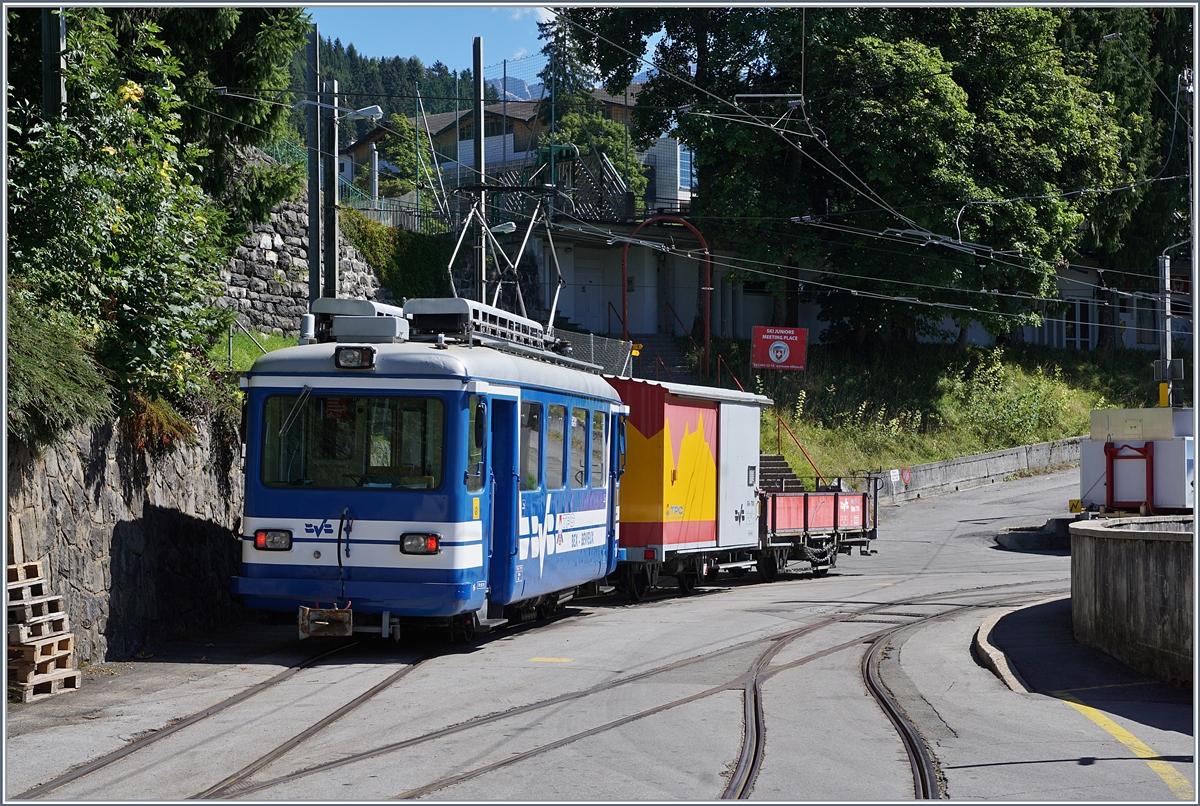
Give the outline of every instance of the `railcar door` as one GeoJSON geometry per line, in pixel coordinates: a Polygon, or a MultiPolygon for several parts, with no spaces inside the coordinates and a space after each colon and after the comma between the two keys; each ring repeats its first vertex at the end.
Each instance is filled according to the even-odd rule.
{"type": "Polygon", "coordinates": [[[489,602],[495,605],[502,605],[514,599],[512,566],[517,552],[519,503],[518,498],[518,408],[515,400],[491,398],[491,475],[493,480],[491,502],[492,510],[490,542],[485,536],[485,545],[490,545],[491,555],[487,562],[489,573],[489,602]]]}

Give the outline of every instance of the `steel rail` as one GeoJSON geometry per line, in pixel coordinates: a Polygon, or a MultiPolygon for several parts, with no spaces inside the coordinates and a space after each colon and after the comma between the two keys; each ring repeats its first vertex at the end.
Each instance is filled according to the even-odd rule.
{"type": "Polygon", "coordinates": [[[862,675],[868,689],[898,733],[910,763],[914,782],[914,794],[917,799],[937,799],[941,796],[935,765],[925,744],[915,726],[909,721],[880,678],[878,670],[878,658],[883,649],[889,645],[889,640],[899,629],[889,631],[875,640],[869,650],[864,653],[861,663],[862,675]]]}
{"type": "Polygon", "coordinates": [[[301,744],[317,735],[322,730],[358,708],[416,669],[426,658],[420,658],[409,665],[395,672],[362,694],[342,706],[313,725],[300,732],[258,759],[222,781],[198,794],[193,795],[191,799],[212,799],[227,796],[236,789],[236,785],[283,756],[301,744]]]}
{"type": "Polygon", "coordinates": [[[173,734],[225,710],[283,682],[303,670],[329,657],[352,648],[358,642],[353,642],[316,655],[288,668],[282,672],[239,693],[139,740],[133,742],[118,750],[100,757],[75,769],[16,795],[13,799],[29,799],[36,798],[106,767],[121,759],[173,734]]]}
{"type": "MultiPolygon", "coordinates": [[[[838,614],[796,629],[742,642],[691,658],[687,658],[612,681],[475,719],[299,770],[287,775],[238,788],[236,796],[241,797],[305,777],[395,752],[499,721],[599,693],[741,650],[768,640],[772,645],[764,655],[768,661],[788,642],[826,627],[901,606],[925,602],[936,603],[945,597],[1032,585],[1044,585],[1065,581],[1053,579],[1001,584],[934,593],[897,601],[879,603],[857,611],[838,614]]],[[[536,748],[492,765],[448,779],[435,789],[451,785],[615,727],[737,686],[746,686],[748,672],[731,682],[682,700],[667,704],[555,742],[540,749],[536,748]]],[[[761,700],[761,683],[780,672],[862,643],[884,633],[873,633],[771,669],[760,670],[759,695],[761,700]]],[[[923,621],[970,609],[997,606],[993,603],[957,605],[953,610],[927,617],[923,621]]],[[[748,782],[742,789],[748,793],[757,774],[758,764],[747,766],[748,782]]],[[[1040,590],[1027,594],[1020,594],[1021,598],[1045,596],[1046,591],[1040,590]]],[[[913,625],[903,624],[890,633],[913,625]]],[[[417,796],[406,792],[402,797],[417,796]]],[[[420,792],[434,791],[425,787],[420,792]]]]}

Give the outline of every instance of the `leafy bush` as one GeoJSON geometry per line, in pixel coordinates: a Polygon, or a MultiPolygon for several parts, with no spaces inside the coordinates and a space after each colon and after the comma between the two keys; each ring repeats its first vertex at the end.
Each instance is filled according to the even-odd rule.
{"type": "Polygon", "coordinates": [[[38,308],[24,291],[9,284],[7,318],[7,399],[8,411],[7,428],[10,442],[25,445],[34,450],[51,443],[61,430],[99,420],[111,414],[113,407],[108,395],[108,386],[103,370],[90,355],[84,343],[85,335],[74,318],[65,312],[38,308]]]}
{"type": "MultiPolygon", "coordinates": [[[[231,316],[211,304],[219,292],[219,268],[228,257],[221,227],[224,217],[191,177],[201,153],[178,140],[180,101],[171,82],[181,72],[149,24],[139,26],[132,50],[121,54],[141,76],[136,82],[118,68],[115,40],[101,9],[71,8],[65,72],[68,102],[65,116],[44,121],[36,108],[22,101],[10,109],[8,244],[9,273],[48,320],[61,321],[65,311],[106,369],[117,413],[143,424],[156,421],[149,435],[191,433],[182,415],[202,409],[213,378],[204,350],[231,316]]],[[[81,374],[78,387],[63,396],[63,406],[78,404],[76,416],[62,416],[61,424],[86,421],[100,410],[86,404],[94,385],[81,374]]],[[[18,398],[13,415],[27,423],[37,421],[34,400],[18,398]]]]}
{"type": "Polygon", "coordinates": [[[1048,440],[1077,433],[1082,425],[1067,422],[1061,369],[1055,367],[1049,377],[1039,366],[1032,375],[1021,378],[1014,368],[1002,364],[1003,350],[996,348],[986,355],[969,375],[953,378],[946,384],[953,389],[953,395],[961,408],[959,415],[961,422],[977,439],[984,448],[1002,448],[1048,440]]]}
{"type": "Polygon", "coordinates": [[[384,286],[388,288],[396,299],[446,296],[449,292],[447,267],[454,250],[454,243],[450,240],[388,227],[369,218],[357,210],[343,209],[340,216],[340,224],[345,235],[380,276],[384,286]]]}

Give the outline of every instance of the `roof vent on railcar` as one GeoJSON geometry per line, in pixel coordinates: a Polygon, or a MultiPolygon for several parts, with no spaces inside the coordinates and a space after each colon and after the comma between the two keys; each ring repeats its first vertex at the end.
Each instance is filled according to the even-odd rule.
{"type": "Polygon", "coordinates": [[[300,344],[352,341],[375,343],[390,343],[407,339],[409,330],[405,310],[400,307],[367,300],[326,297],[320,297],[311,303],[310,313],[302,316],[300,344]]]}
{"type": "Polygon", "coordinates": [[[443,335],[449,337],[458,337],[465,340],[472,336],[495,340],[542,350],[546,347],[545,329],[538,322],[486,304],[462,298],[424,298],[407,300],[405,308],[410,320],[414,337],[443,335]]]}

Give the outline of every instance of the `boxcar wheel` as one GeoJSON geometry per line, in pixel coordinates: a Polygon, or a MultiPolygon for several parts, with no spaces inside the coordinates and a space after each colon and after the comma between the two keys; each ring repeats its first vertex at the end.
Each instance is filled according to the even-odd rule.
{"type": "Polygon", "coordinates": [[[687,596],[695,593],[699,580],[699,576],[695,570],[681,571],[676,577],[680,595],[687,596]]]}
{"type": "Polygon", "coordinates": [[[632,603],[638,603],[644,599],[649,589],[649,569],[631,565],[627,569],[624,586],[629,599],[632,603]]]}
{"type": "Polygon", "coordinates": [[[757,561],[757,570],[760,577],[763,582],[773,582],[778,578],[779,572],[779,565],[775,552],[769,551],[760,555],[757,561]]]}

